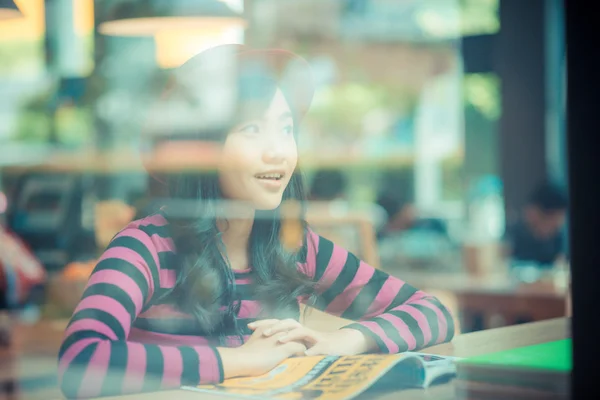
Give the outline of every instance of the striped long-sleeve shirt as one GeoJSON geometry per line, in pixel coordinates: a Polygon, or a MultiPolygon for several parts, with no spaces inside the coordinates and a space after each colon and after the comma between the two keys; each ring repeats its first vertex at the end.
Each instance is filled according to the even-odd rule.
{"type": "MultiPolygon", "coordinates": [[[[171,306],[154,301],[175,284],[177,267],[174,263],[174,242],[169,236],[168,222],[161,213],[131,223],[114,238],[98,262],[66,330],[59,356],[59,378],[63,392],[69,397],[89,397],[156,390],[223,381],[223,369],[215,338],[202,336],[194,319],[171,306]]],[[[402,281],[368,265],[349,252],[309,230],[307,261],[298,265],[299,270],[317,282],[317,308],[332,314],[356,321],[347,327],[357,329],[374,339],[384,354],[413,350],[450,340],[454,333],[453,319],[445,307],[436,299],[402,281]]],[[[251,291],[252,268],[236,273],[236,289],[241,299],[238,316],[242,329],[259,316],[262,308],[251,291]]],[[[228,337],[228,346],[240,346],[239,334],[228,337]]],[[[251,332],[247,330],[243,339],[248,338],[251,332]]]]}

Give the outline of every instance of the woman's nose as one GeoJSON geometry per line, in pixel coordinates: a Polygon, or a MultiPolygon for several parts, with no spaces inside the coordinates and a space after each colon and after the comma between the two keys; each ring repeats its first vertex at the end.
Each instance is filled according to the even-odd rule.
{"type": "Polygon", "coordinates": [[[263,153],[263,162],[271,164],[277,164],[282,163],[285,159],[286,152],[285,147],[281,141],[282,140],[273,139],[266,143],[263,153]]]}
{"type": "Polygon", "coordinates": [[[278,164],[282,163],[285,159],[285,155],[282,151],[275,149],[267,149],[263,154],[263,160],[265,163],[274,164],[278,164]]]}

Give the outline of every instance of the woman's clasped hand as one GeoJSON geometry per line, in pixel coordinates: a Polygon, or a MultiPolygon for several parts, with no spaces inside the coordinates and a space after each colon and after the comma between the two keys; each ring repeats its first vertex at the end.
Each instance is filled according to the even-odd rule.
{"type": "Polygon", "coordinates": [[[248,327],[256,332],[259,331],[266,337],[277,337],[279,343],[285,344],[292,343],[302,343],[307,348],[304,354],[308,356],[321,355],[353,355],[365,353],[376,349],[376,344],[371,338],[366,336],[360,331],[353,329],[343,329],[327,332],[321,332],[305,326],[293,319],[264,319],[249,324],[248,327]]]}

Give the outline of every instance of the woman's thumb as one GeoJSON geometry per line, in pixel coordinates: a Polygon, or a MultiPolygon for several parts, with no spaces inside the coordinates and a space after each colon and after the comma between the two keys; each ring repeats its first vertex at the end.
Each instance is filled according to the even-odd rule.
{"type": "Polygon", "coordinates": [[[304,352],[305,356],[312,356],[323,355],[323,352],[320,346],[318,344],[308,349],[304,352]]]}
{"type": "Polygon", "coordinates": [[[282,347],[287,354],[287,357],[302,354],[304,354],[306,350],[306,346],[303,344],[296,342],[291,342],[284,344],[282,347]]]}

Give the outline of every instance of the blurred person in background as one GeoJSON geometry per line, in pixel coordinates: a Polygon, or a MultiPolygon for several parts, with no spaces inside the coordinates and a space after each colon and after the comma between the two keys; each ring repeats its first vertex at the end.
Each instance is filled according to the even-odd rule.
{"type": "Polygon", "coordinates": [[[363,211],[367,212],[375,230],[377,231],[382,227],[385,222],[385,212],[379,205],[371,203],[359,204],[351,204],[348,200],[348,192],[349,188],[347,176],[341,171],[336,169],[321,169],[316,171],[313,177],[308,197],[310,203],[309,207],[314,210],[317,208],[339,216],[350,213],[352,211],[363,211]]]}
{"type": "Polygon", "coordinates": [[[434,232],[442,236],[448,236],[447,227],[443,220],[436,218],[429,218],[419,217],[415,205],[400,196],[383,191],[377,198],[377,204],[385,210],[387,215],[387,221],[379,231],[377,236],[381,239],[408,231],[422,230],[434,232]]]}
{"type": "Polygon", "coordinates": [[[407,269],[417,265],[421,267],[428,266],[435,268],[444,268],[451,267],[448,256],[455,248],[449,236],[445,222],[438,218],[419,217],[415,206],[403,196],[385,191],[378,196],[377,204],[387,212],[387,221],[378,232],[378,243],[381,260],[384,265],[400,265],[407,269]]]}
{"type": "Polygon", "coordinates": [[[327,202],[339,200],[344,200],[346,196],[347,186],[347,180],[344,174],[338,170],[321,169],[316,172],[313,178],[310,190],[309,197],[309,201],[323,201],[327,202]]]}
{"type": "MultiPolygon", "coordinates": [[[[7,314],[8,308],[8,292],[6,283],[5,283],[3,263],[0,260],[0,347],[7,346],[10,342],[10,322],[7,314]]],[[[7,197],[3,191],[0,183],[0,230],[3,230],[4,218],[4,214],[7,208],[7,197]]]]}
{"type": "Polygon", "coordinates": [[[543,182],[533,190],[519,220],[507,229],[505,235],[506,252],[512,265],[525,264],[532,264],[544,269],[548,269],[566,260],[565,225],[568,206],[568,199],[566,191],[560,186],[551,182],[543,182]]]}
{"type": "MultiPolygon", "coordinates": [[[[4,214],[8,206],[7,198],[0,189],[0,346],[9,346],[11,342],[11,328],[13,320],[19,317],[19,311],[35,309],[37,312],[35,294],[38,294],[41,287],[46,281],[47,275],[45,269],[29,248],[19,237],[4,226],[4,214]]],[[[38,313],[34,312],[34,319],[38,313]]]]}
{"type": "Polygon", "coordinates": [[[213,83],[227,71],[236,71],[232,80],[237,98],[234,118],[210,139],[221,144],[217,171],[173,174],[166,178],[170,199],[192,202],[192,212],[182,216],[182,208],[166,205],[157,213],[132,222],[113,238],[91,275],[86,288],[66,330],[59,356],[59,378],[62,390],[69,397],[91,397],[127,392],[151,391],[205,383],[217,383],[232,377],[262,375],[289,357],[300,355],[349,355],[363,353],[398,353],[449,341],[454,335],[453,317],[439,300],[369,265],[336,244],[314,233],[305,223],[300,206],[294,215],[280,211],[285,204],[301,204],[306,195],[299,170],[296,142],[299,124],[312,99],[310,69],[302,58],[281,50],[252,50],[240,45],[219,45],[192,58],[174,74],[169,94],[199,90],[204,81],[213,83]],[[299,301],[334,315],[357,321],[335,331],[321,333],[300,324],[299,301]],[[202,69],[224,59],[233,61],[233,68],[202,69]],[[297,66],[289,77],[278,66],[297,66]]]}

